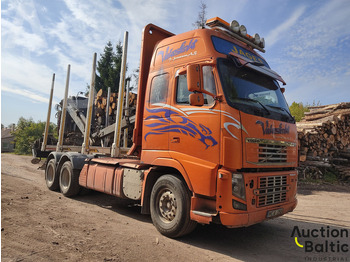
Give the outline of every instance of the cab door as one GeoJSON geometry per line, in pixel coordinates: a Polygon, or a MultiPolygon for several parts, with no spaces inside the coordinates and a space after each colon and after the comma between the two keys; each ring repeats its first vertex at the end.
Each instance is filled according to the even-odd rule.
{"type": "Polygon", "coordinates": [[[148,150],[152,151],[157,155],[166,153],[168,155],[169,145],[168,143],[169,137],[168,127],[169,123],[169,111],[167,106],[169,103],[169,97],[168,93],[169,85],[169,75],[166,71],[161,73],[157,73],[150,75],[150,79],[148,85],[145,104],[143,124],[143,138],[142,147],[144,152],[148,150]]]}
{"type": "MultiPolygon", "coordinates": [[[[195,193],[214,196],[215,190],[217,168],[220,158],[220,103],[210,95],[204,94],[204,105],[200,106],[191,106],[189,98],[190,92],[187,85],[187,73],[176,75],[172,91],[171,109],[169,113],[169,140],[169,150],[171,157],[178,160],[185,168],[190,178],[195,193]]],[[[207,91],[216,95],[216,85],[212,66],[200,66],[200,78],[202,87],[207,91]]]]}

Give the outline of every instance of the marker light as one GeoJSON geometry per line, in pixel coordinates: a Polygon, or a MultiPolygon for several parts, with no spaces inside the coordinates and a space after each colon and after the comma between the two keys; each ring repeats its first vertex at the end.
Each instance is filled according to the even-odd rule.
{"type": "Polygon", "coordinates": [[[254,39],[254,43],[258,45],[260,44],[260,38],[259,34],[255,33],[257,34],[254,34],[253,39],[254,39]]]}
{"type": "Polygon", "coordinates": [[[239,31],[239,23],[235,20],[232,21],[230,26],[232,31],[236,33],[240,32],[239,31]]]}
{"type": "Polygon", "coordinates": [[[243,25],[242,24],[239,28],[240,35],[244,37],[246,37],[247,33],[247,30],[245,26],[243,25]]]}
{"type": "Polygon", "coordinates": [[[222,19],[218,17],[214,17],[214,18],[209,19],[206,21],[206,25],[210,27],[219,26],[223,27],[227,29],[231,28],[230,27],[230,24],[222,19]]]}
{"type": "Polygon", "coordinates": [[[222,19],[218,17],[214,17],[214,18],[209,19],[206,21],[206,25],[211,28],[215,30],[220,30],[227,34],[231,37],[235,38],[242,42],[243,42],[252,47],[262,52],[265,52],[264,47],[265,47],[265,43],[264,38],[259,37],[259,34],[255,34],[252,36],[247,34],[247,30],[245,26],[243,25],[239,25],[239,23],[235,20],[234,20],[230,23],[229,23],[222,19]]]}
{"type": "Polygon", "coordinates": [[[265,48],[265,42],[264,38],[261,38],[260,40],[260,44],[258,45],[262,48],[265,48]]]}

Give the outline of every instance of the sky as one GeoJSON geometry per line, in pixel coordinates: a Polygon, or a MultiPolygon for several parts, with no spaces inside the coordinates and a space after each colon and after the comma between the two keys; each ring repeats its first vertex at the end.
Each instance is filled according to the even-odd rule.
{"type": "MultiPolygon", "coordinates": [[[[50,89],[53,72],[56,76],[53,104],[57,104],[63,98],[68,64],[71,65],[69,88],[69,96],[85,90],[91,79],[92,59],[95,51],[98,55],[98,60],[108,40],[116,45],[119,41],[123,42],[124,31],[129,31],[129,41],[127,58],[128,70],[127,75],[131,75],[138,66],[139,60],[142,28],[150,22],[176,34],[192,30],[200,9],[200,0],[189,1],[185,0],[170,1],[166,0],[106,0],[102,1],[88,0],[1,0],[1,123],[7,126],[18,121],[20,117],[31,118],[35,121],[46,121],[50,89]]],[[[287,83],[285,95],[288,103],[297,102],[323,105],[350,101],[350,0],[321,0],[317,1],[295,0],[202,0],[207,6],[206,18],[212,18],[217,16],[229,22],[235,20],[246,26],[249,34],[259,33],[266,41],[266,53],[262,54],[272,69],[280,74],[287,83]]],[[[56,122],[54,108],[51,115],[51,122],[56,122]]]]}

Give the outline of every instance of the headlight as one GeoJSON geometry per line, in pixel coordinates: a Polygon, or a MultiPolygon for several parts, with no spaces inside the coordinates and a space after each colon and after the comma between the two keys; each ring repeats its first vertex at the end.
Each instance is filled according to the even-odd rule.
{"type": "Polygon", "coordinates": [[[235,196],[244,200],[246,199],[245,192],[245,185],[244,181],[243,176],[242,174],[232,174],[232,194],[235,196]]]}

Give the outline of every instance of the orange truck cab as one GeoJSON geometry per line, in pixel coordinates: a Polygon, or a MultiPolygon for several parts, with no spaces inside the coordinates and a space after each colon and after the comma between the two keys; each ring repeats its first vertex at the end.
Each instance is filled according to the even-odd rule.
{"type": "MultiPolygon", "coordinates": [[[[286,83],[255,50],[264,51],[264,40],[257,35],[249,36],[245,28],[234,21],[230,24],[218,18],[208,19],[206,28],[175,35],[151,24],[145,27],[142,40],[138,94],[133,144],[127,155],[119,158],[105,157],[88,157],[75,179],[81,186],[140,202],[143,213],[150,213],[154,224],[161,233],[170,237],[177,237],[190,233],[198,222],[203,224],[220,223],[228,227],[241,227],[250,225],[291,212],[296,206],[297,168],[297,133],[294,119],[291,115],[280,85],[286,83]]],[[[52,167],[62,176],[69,186],[76,169],[73,165],[63,170],[52,167]]],[[[62,169],[64,164],[57,164],[62,169]]]]}

